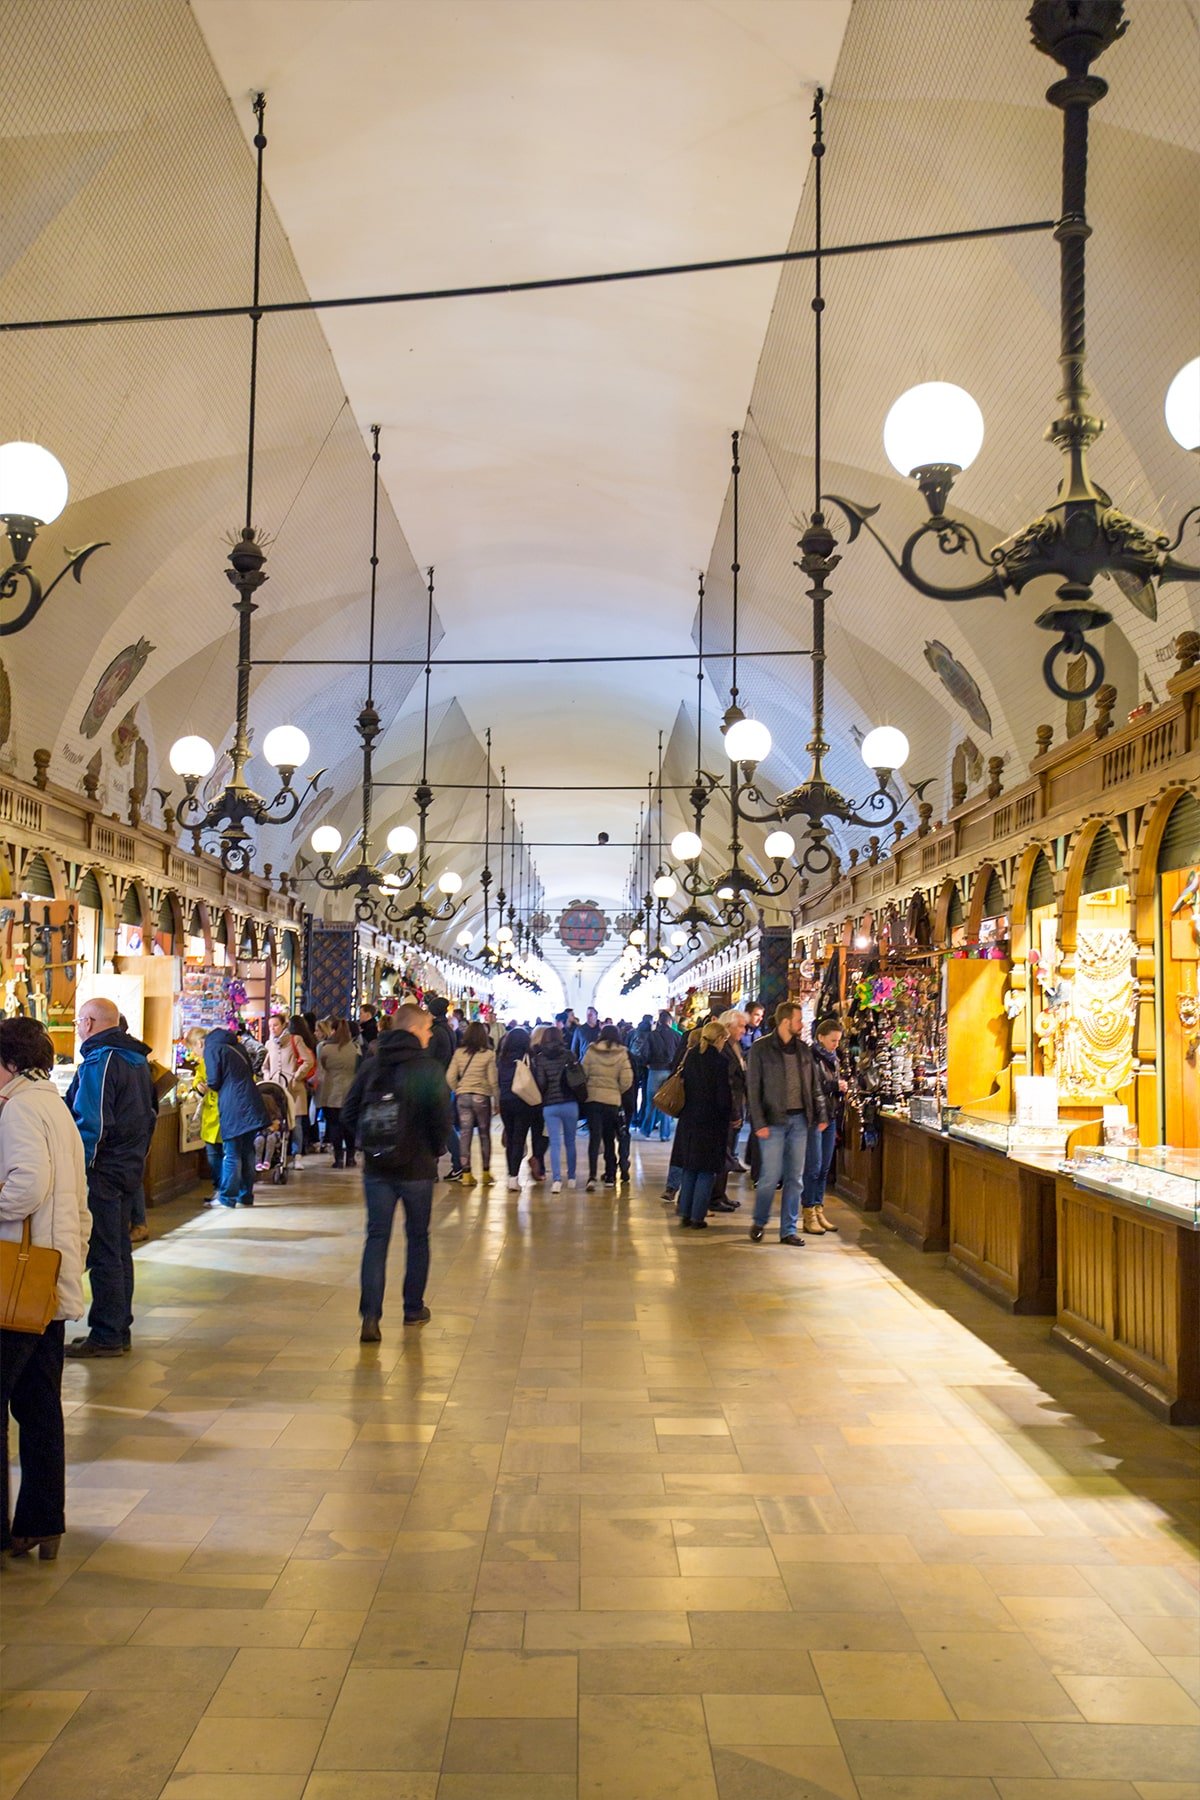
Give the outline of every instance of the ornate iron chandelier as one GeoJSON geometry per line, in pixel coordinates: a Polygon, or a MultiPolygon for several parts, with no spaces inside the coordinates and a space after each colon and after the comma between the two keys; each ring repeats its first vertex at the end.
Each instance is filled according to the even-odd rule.
{"type": "MultiPolygon", "coordinates": [[[[822,283],[822,162],[825,152],[823,129],[823,90],[817,89],[813,108],[814,216],[814,510],[799,543],[799,567],[812,583],[807,590],[812,604],[813,635],[811,666],[812,732],[805,748],[813,760],[806,781],[770,803],[754,783],[755,765],[770,746],[769,734],[760,726],[766,746],[740,757],[741,784],[736,763],[731,788],[734,815],[759,824],[804,818],[808,835],[798,867],[807,875],[820,875],[831,869],[837,857],[829,842],[830,822],[867,827],[887,827],[913,800],[919,801],[930,781],[918,782],[904,796],[893,787],[892,776],[906,762],[910,746],[903,732],[891,725],[878,726],[866,734],[860,750],[865,764],[875,773],[876,787],[860,801],[848,799],[826,778],[823,763],[830,749],[824,727],[825,669],[825,605],[831,594],[827,579],[841,559],[821,507],[822,432],[822,327],[825,304],[822,283]],[[755,813],[746,809],[745,801],[769,810],[755,813]]],[[[769,834],[765,846],[768,856],[791,855],[795,847],[790,834],[782,830],[769,834]]],[[[737,503],[737,438],[734,434],[734,469],[735,571],[737,503]]]]}
{"type": "Polygon", "coordinates": [[[81,583],[83,566],[97,549],[108,546],[106,541],[96,541],[78,550],[64,549],[69,561],[45,589],[27,561],[38,531],[58,518],[67,504],[69,489],[66,473],[58,459],[40,444],[14,440],[0,447],[0,517],[13,560],[0,574],[0,602],[15,598],[23,583],[27,596],[24,607],[14,618],[0,621],[0,636],[12,635],[27,627],[62,579],[70,572],[81,583]]]}
{"type": "MultiPolygon", "coordinates": [[[[1092,603],[1096,580],[1105,575],[1144,613],[1155,614],[1154,581],[1200,581],[1200,569],[1175,557],[1197,505],[1185,512],[1174,537],[1123,513],[1090,475],[1087,456],[1104,423],[1089,412],[1086,379],[1086,245],[1091,232],[1086,213],[1089,111],[1107,92],[1107,83],[1091,72],[1091,64],[1127,30],[1122,0],[1034,0],[1028,15],[1033,44],[1066,72],[1047,89],[1046,99],[1063,113],[1062,210],[1055,232],[1060,248],[1060,412],[1045,432],[1066,463],[1056,497],[1043,513],[985,554],[971,525],[944,514],[954,478],[972,463],[983,441],[983,417],[973,397],[949,383],[923,383],[900,396],[883,428],[886,452],[898,472],[915,480],[930,512],[895,555],[870,520],[880,508],[829,495],[850,521],[849,542],[866,529],[910,587],[935,601],[956,602],[990,596],[1005,599],[1041,577],[1058,578],[1057,603],[1041,613],[1035,623],[1056,636],[1042,663],[1045,684],[1057,698],[1075,702],[1095,694],[1105,678],[1101,653],[1086,635],[1111,622],[1111,614],[1092,603]],[[985,573],[958,585],[937,584],[915,568],[915,553],[931,537],[943,555],[971,555],[985,573]],[[1054,672],[1058,657],[1084,657],[1086,678],[1080,687],[1067,687],[1054,672]]],[[[1179,371],[1168,392],[1165,411],[1171,435],[1185,450],[1200,447],[1200,363],[1198,358],[1179,371]]]]}
{"type": "Polygon", "coordinates": [[[361,795],[362,821],[357,863],[345,870],[334,869],[333,858],[342,847],[341,831],[329,824],[320,824],[311,834],[310,845],[321,859],[313,878],[325,892],[355,892],[355,916],[359,921],[377,923],[381,903],[389,903],[396,892],[411,884],[415,877],[406,857],[418,846],[417,834],[408,826],[396,826],[388,835],[386,848],[400,859],[400,870],[386,874],[374,864],[372,855],[371,822],[373,794],[373,751],[381,730],[381,720],[373,699],[376,631],[380,470],[380,426],[371,426],[373,469],[369,609],[367,697],[355,723],[362,743],[363,766],[361,795]]]}
{"type": "Polygon", "coordinates": [[[305,733],[291,725],[277,726],[266,734],[262,747],[264,758],[277,769],[281,785],[273,799],[264,799],[247,784],[244,771],[252,755],[248,721],[251,670],[251,621],[257,606],[254,596],[266,580],[264,539],[253,524],[261,270],[265,95],[254,96],[256,172],[246,497],[244,525],[228,556],[226,575],[238,593],[234,606],[239,626],[235,731],[229,754],[232,772],[222,792],[206,805],[198,795],[199,784],[213,772],[217,758],[212,744],[193,733],[176,740],[169,754],[170,766],[183,779],[186,792],[175,816],[193,835],[194,846],[218,856],[225,870],[244,874],[251,865],[255,841],[246,826],[283,825],[294,819],[324,770],[315,771],[303,792],[292,787],[294,772],[308,760],[310,746],[305,733]]]}

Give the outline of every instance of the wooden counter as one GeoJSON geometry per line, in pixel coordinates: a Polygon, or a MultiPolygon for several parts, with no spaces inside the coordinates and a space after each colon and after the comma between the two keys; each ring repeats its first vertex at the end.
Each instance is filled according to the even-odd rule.
{"type": "Polygon", "coordinates": [[[203,1178],[206,1171],[203,1153],[185,1153],[180,1150],[179,1108],[173,1094],[161,1104],[143,1174],[143,1186],[148,1206],[162,1204],[181,1195],[203,1178]]]}
{"type": "Polygon", "coordinates": [[[1060,1175],[1056,1182],[1058,1269],[1055,1339],[1167,1421],[1176,1424],[1200,1424],[1200,1233],[1146,1208],[1097,1194],[1060,1175]]]}
{"type": "Polygon", "coordinates": [[[882,1216],[885,1222],[908,1242],[923,1251],[946,1251],[948,1244],[947,1185],[948,1138],[936,1130],[889,1116],[882,1119],[882,1216]]]}
{"type": "Polygon", "coordinates": [[[869,1148],[863,1146],[860,1120],[856,1112],[848,1107],[845,1118],[845,1131],[836,1148],[836,1173],[835,1190],[840,1197],[848,1200],[864,1212],[880,1211],[882,1191],[882,1150],[879,1142],[869,1148]]]}
{"type": "Polygon", "coordinates": [[[1020,1314],[1054,1314],[1056,1307],[1056,1177],[1053,1169],[1018,1162],[997,1151],[951,1138],[948,1149],[948,1266],[990,1295],[1009,1310],[1020,1314]]]}

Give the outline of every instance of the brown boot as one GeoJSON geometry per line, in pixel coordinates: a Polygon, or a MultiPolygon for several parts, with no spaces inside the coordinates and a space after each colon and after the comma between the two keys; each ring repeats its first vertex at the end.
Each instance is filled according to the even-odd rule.
{"type": "Polygon", "coordinates": [[[819,1216],[816,1209],[805,1207],[803,1211],[803,1230],[812,1236],[822,1235],[822,1227],[819,1221],[819,1216]]]}
{"type": "Polygon", "coordinates": [[[815,1215],[823,1231],[828,1232],[835,1232],[839,1229],[836,1224],[829,1220],[822,1205],[815,1209],[815,1215]]]}

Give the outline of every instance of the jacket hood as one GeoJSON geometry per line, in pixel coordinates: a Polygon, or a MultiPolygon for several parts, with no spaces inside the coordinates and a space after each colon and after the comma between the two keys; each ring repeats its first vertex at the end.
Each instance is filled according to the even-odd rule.
{"type": "Polygon", "coordinates": [[[113,1050],[133,1064],[150,1056],[150,1046],[118,1027],[93,1035],[81,1045],[82,1056],[86,1058],[103,1050],[113,1050]]]}
{"type": "Polygon", "coordinates": [[[416,1060],[426,1057],[427,1053],[415,1035],[408,1031],[394,1029],[381,1035],[376,1044],[375,1059],[377,1066],[388,1065],[416,1060]]]}
{"type": "Polygon", "coordinates": [[[239,1039],[236,1033],[228,1029],[219,1027],[210,1030],[205,1039],[205,1051],[211,1046],[215,1048],[222,1047],[232,1044],[240,1046],[239,1039]]]}
{"type": "Polygon", "coordinates": [[[424,1001],[425,1009],[436,1018],[445,1019],[449,1009],[449,1003],[444,996],[427,996],[424,1001]]]}

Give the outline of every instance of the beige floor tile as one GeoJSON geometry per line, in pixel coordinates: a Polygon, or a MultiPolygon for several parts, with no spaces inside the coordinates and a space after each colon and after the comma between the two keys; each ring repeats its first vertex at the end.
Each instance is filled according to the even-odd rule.
{"type": "Polygon", "coordinates": [[[833,1719],[952,1719],[955,1715],[925,1656],[900,1653],[813,1651],[812,1662],[833,1719]]]}
{"type": "Polygon", "coordinates": [[[809,1657],[799,1650],[784,1658],[769,1650],[626,1649],[584,1649],[579,1658],[580,1691],[598,1693],[695,1693],[716,1692],[754,1694],[765,1692],[817,1695],[821,1691],[809,1657]]]}
{"type": "Polygon", "coordinates": [[[524,1564],[483,1562],[480,1566],[474,1596],[475,1610],[516,1611],[576,1610],[580,1605],[580,1578],[578,1565],[570,1563],[546,1563],[524,1564]]]}
{"type": "Polygon", "coordinates": [[[1200,1703],[1200,1656],[1159,1656],[1158,1658],[1169,1676],[1176,1681],[1193,1702],[1200,1703]]]}
{"type": "Polygon", "coordinates": [[[705,1717],[710,1740],[713,1745],[784,1744],[834,1746],[838,1740],[827,1706],[822,1696],[767,1693],[752,1695],[741,1693],[706,1693],[703,1697],[705,1717]]]}
{"type": "Polygon", "coordinates": [[[317,1772],[310,1777],[303,1791],[302,1800],[437,1800],[438,1776],[436,1772],[355,1770],[343,1772],[317,1772]]]}
{"type": "Polygon", "coordinates": [[[200,1722],[179,1759],[176,1771],[181,1774],[208,1772],[260,1774],[308,1774],[323,1734],[324,1720],[308,1719],[231,1718],[206,1715],[200,1722]]]}
{"type": "Polygon", "coordinates": [[[88,1695],[86,1689],[78,1691],[62,1690],[24,1690],[0,1696],[0,1741],[7,1744],[26,1743],[48,1744],[54,1740],[88,1695]]]}
{"type": "Polygon", "coordinates": [[[577,1665],[575,1656],[540,1652],[491,1650],[467,1652],[462,1662],[454,1705],[455,1717],[486,1719],[543,1718],[574,1718],[577,1710],[577,1665]]]}
{"type": "Polygon", "coordinates": [[[574,1775],[538,1773],[472,1773],[444,1773],[437,1790],[438,1800],[577,1800],[578,1791],[574,1775]]]}
{"type": "Polygon", "coordinates": [[[788,1610],[788,1597],[782,1581],[763,1577],[651,1578],[610,1576],[583,1579],[580,1589],[582,1610],[652,1611],[657,1610],[700,1610],[763,1611],[788,1610]]]}
{"type": "Polygon", "coordinates": [[[1074,1779],[1120,1779],[1138,1782],[1153,1780],[1172,1782],[1193,1780],[1200,1763],[1200,1733],[1194,1727],[1088,1724],[1036,1724],[1028,1728],[1057,1775],[1074,1779]]]}
{"type": "Polygon", "coordinates": [[[525,1613],[524,1647],[533,1650],[568,1650],[597,1647],[688,1646],[692,1641],[686,1612],[579,1612],[563,1610],[542,1613],[534,1611],[525,1613]]]}
{"type": "Polygon", "coordinates": [[[1007,1510],[995,1509],[940,1509],[939,1516],[950,1531],[966,1536],[985,1537],[1036,1537],[1041,1535],[1038,1527],[1025,1511],[1018,1509],[1007,1510]]]}
{"type": "Polygon", "coordinates": [[[302,1800],[306,1779],[305,1775],[251,1774],[238,1774],[200,1772],[173,1776],[162,1791],[161,1800],[302,1800]]]}
{"type": "Polygon", "coordinates": [[[383,1671],[352,1669],[348,1674],[327,1728],[318,1760],[320,1770],[376,1769],[417,1770],[439,1768],[457,1683],[457,1671],[408,1669],[383,1671]]]}
{"type": "MultiPolygon", "coordinates": [[[[996,1788],[1008,1785],[1021,1786],[1020,1782],[1009,1784],[998,1782],[994,1784],[987,1777],[894,1776],[860,1776],[858,1782],[860,1800],[995,1800],[996,1788]]],[[[1036,1782],[1030,1781],[1027,1785],[1034,1786],[1036,1782]]]]}
{"type": "Polygon", "coordinates": [[[349,1651],[290,1648],[280,1649],[242,1648],[237,1651],[223,1681],[207,1707],[207,1717],[304,1719],[327,1717],[334,1704],[349,1663],[349,1651]]]}
{"type": "Polygon", "coordinates": [[[66,1800],[76,1795],[92,1800],[144,1800],[159,1793],[171,1775],[202,1714],[205,1699],[176,1689],[156,1693],[153,1706],[148,1707],[143,1690],[110,1690],[90,1693],[42,1756],[20,1789],[20,1800],[66,1800]]]}
{"type": "Polygon", "coordinates": [[[1078,1713],[1065,1689],[1022,1635],[1009,1633],[917,1631],[918,1643],[959,1718],[966,1721],[994,1721],[1073,1720],[1078,1713]]]}
{"type": "Polygon", "coordinates": [[[697,1696],[582,1695],[580,1699],[579,1738],[579,1794],[587,1800],[718,1800],[701,1699],[697,1696]]]}
{"type": "Polygon", "coordinates": [[[45,1742],[0,1741],[0,1800],[13,1800],[47,1750],[45,1742]]]}
{"type": "Polygon", "coordinates": [[[1190,1656],[1200,1655],[1200,1609],[1191,1619],[1157,1615],[1126,1615],[1122,1621],[1150,1651],[1157,1655],[1190,1656]]]}
{"type": "Polygon", "coordinates": [[[1024,1778],[999,1778],[995,1784],[1002,1800],[1136,1800],[1136,1789],[1128,1782],[1117,1780],[1084,1780],[1024,1778]]]}
{"type": "Polygon", "coordinates": [[[995,1723],[843,1721],[838,1730],[845,1757],[857,1781],[866,1776],[917,1777],[921,1776],[964,1777],[1016,1775],[1052,1776],[1054,1771],[1028,1727],[995,1723]]]}
{"type": "Polygon", "coordinates": [[[236,1648],[246,1646],[283,1648],[300,1644],[313,1616],[310,1610],[287,1611],[204,1609],[194,1608],[153,1608],[146,1613],[130,1639],[134,1644],[189,1647],[212,1646],[236,1648]]]}
{"type": "Polygon", "coordinates": [[[1200,1723],[1200,1708],[1174,1680],[1139,1677],[1105,1676],[1063,1676],[1062,1683],[1083,1718],[1091,1722],[1139,1725],[1184,1725],[1200,1723]]]}
{"type": "Polygon", "coordinates": [[[574,1701],[569,1716],[558,1718],[501,1717],[465,1718],[456,1715],[450,1726],[443,1764],[446,1773],[554,1775],[575,1776],[577,1761],[577,1726],[574,1701]]]}
{"type": "Polygon", "coordinates": [[[700,1576],[753,1577],[765,1576],[778,1579],[779,1571],[775,1557],[770,1548],[696,1547],[685,1545],[677,1549],[679,1572],[684,1577],[700,1576]]]}

